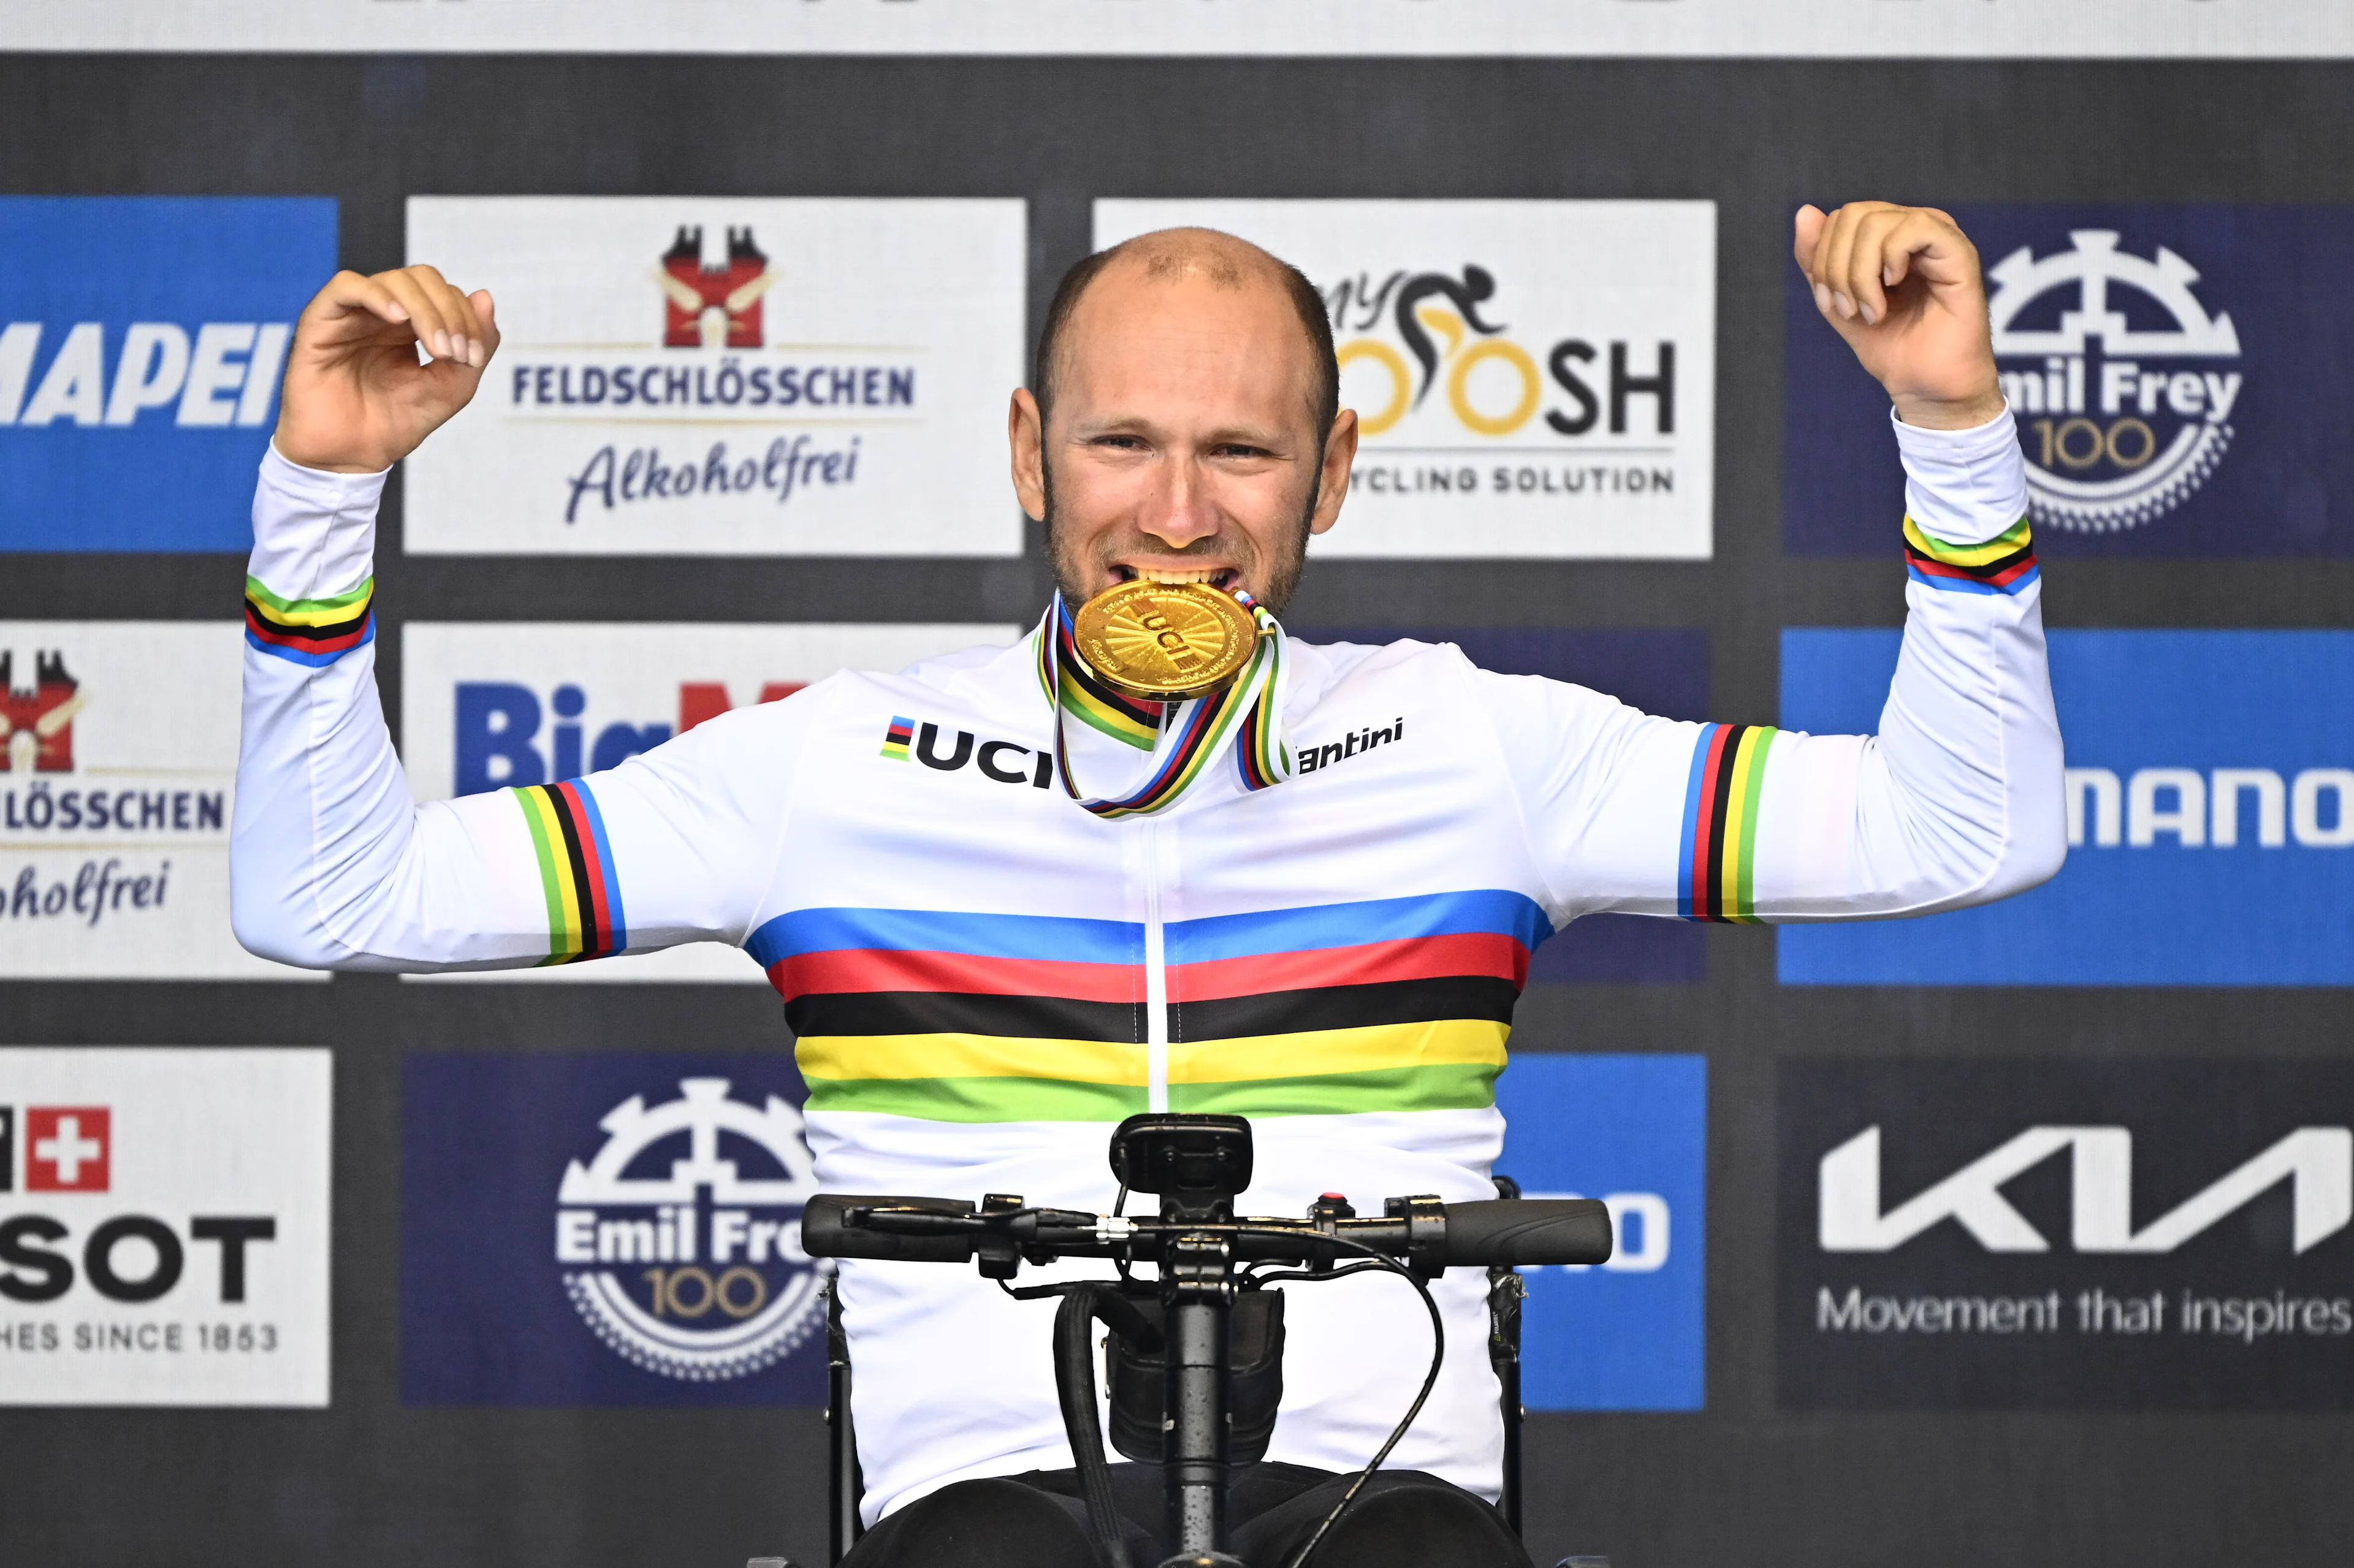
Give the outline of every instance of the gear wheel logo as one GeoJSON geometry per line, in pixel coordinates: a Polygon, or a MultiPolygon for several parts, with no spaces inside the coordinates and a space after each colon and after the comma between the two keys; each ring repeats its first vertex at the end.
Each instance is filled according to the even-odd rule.
{"type": "Polygon", "coordinates": [[[636,1095],[616,1107],[599,1123],[607,1139],[589,1162],[571,1161],[557,1193],[557,1254],[567,1296],[589,1329],[616,1353],[649,1372],[686,1382],[723,1382],[754,1374],[781,1361],[810,1338],[822,1319],[822,1270],[800,1248],[800,1212],[818,1188],[800,1111],[773,1094],[759,1107],[730,1097],[726,1078],[682,1078],[678,1098],[651,1106],[636,1095]]]}
{"type": "Polygon", "coordinates": [[[2161,245],[2150,260],[2123,250],[2115,230],[2083,229],[2070,233],[2071,248],[2038,258],[2023,245],[1989,270],[1992,338],[2004,391],[2019,420],[2028,459],[2031,514],[2038,524],[2080,533],[2111,533],[2143,526],[2175,510],[2212,475],[2233,441],[2231,416],[2243,388],[2239,336],[2227,313],[2208,313],[2193,289],[2201,275],[2189,260],[2161,245]]]}

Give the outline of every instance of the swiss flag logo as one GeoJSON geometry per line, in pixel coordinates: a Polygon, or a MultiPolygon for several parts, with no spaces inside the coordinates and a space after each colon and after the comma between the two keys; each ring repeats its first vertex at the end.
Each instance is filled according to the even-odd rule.
{"type": "Polygon", "coordinates": [[[29,1192],[106,1192],[110,1188],[111,1143],[110,1108],[86,1107],[25,1107],[26,1190],[29,1192]]]}

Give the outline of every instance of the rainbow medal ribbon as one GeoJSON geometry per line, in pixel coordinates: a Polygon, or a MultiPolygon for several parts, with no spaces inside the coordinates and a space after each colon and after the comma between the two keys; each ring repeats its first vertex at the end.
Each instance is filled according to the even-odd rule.
{"type": "Polygon", "coordinates": [[[1285,639],[1279,621],[1246,591],[1235,588],[1230,595],[1249,612],[1259,632],[1249,662],[1237,677],[1204,697],[1164,703],[1130,696],[1100,679],[1076,645],[1074,617],[1058,591],[1035,635],[1038,678],[1055,715],[1056,768],[1066,794],[1087,810],[1105,820],[1160,813],[1172,806],[1232,747],[1238,777],[1246,790],[1266,789],[1292,777],[1293,758],[1283,738],[1280,705],[1285,639]],[[1066,739],[1066,722],[1073,718],[1155,756],[1155,766],[1140,788],[1119,798],[1090,798],[1082,794],[1074,777],[1066,739]]]}

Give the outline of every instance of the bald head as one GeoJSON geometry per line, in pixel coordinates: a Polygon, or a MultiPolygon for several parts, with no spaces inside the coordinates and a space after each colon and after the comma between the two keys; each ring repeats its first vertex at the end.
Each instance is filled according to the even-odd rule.
{"type": "Polygon", "coordinates": [[[1099,277],[1113,271],[1147,285],[1205,284],[1220,292],[1264,289],[1280,295],[1299,320],[1301,379],[1319,437],[1331,428],[1339,407],[1339,376],[1329,318],[1321,297],[1301,273],[1254,244],[1214,229],[1186,228],[1150,232],[1081,260],[1064,275],[1051,303],[1040,339],[1032,381],[1043,421],[1051,420],[1055,381],[1066,370],[1077,344],[1073,323],[1084,297],[1099,277]]]}

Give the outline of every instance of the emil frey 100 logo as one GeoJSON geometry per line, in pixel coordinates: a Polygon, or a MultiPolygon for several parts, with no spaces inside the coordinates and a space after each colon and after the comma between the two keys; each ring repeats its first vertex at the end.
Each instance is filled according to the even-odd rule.
{"type": "Polygon", "coordinates": [[[822,1319],[822,1275],[800,1245],[801,1211],[818,1189],[800,1112],[773,1094],[759,1107],[729,1097],[726,1078],[683,1078],[679,1098],[650,1107],[634,1095],[602,1118],[607,1139],[588,1163],[570,1162],[558,1191],[555,1251],[567,1293],[582,1318],[606,1344],[633,1364],[664,1376],[694,1383],[748,1377],[780,1361],[806,1339],[822,1319]]]}
{"type": "Polygon", "coordinates": [[[2230,417],[2243,387],[2238,334],[2227,313],[2208,313],[2193,291],[2200,274],[2189,260],[2161,245],[2150,260],[2125,251],[2115,230],[2073,230],[2071,249],[2038,257],[2022,246],[1990,269],[1993,340],[2005,394],[2020,423],[2029,465],[2031,513],[2038,523],[2072,531],[2103,534],[2137,527],[2175,509],[2212,474],[2233,440],[2230,417]]]}

